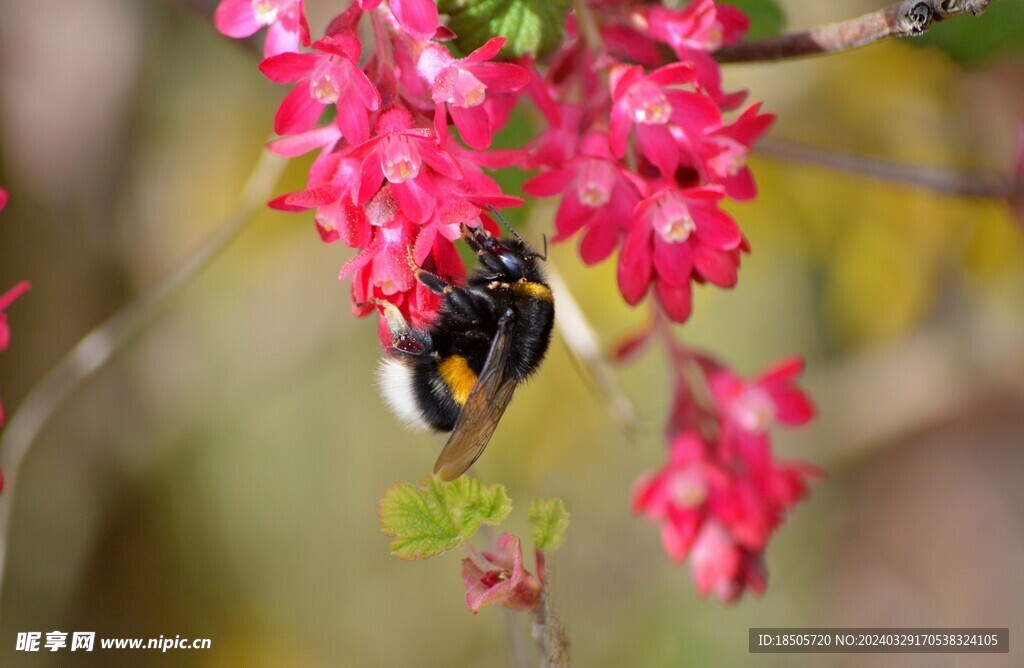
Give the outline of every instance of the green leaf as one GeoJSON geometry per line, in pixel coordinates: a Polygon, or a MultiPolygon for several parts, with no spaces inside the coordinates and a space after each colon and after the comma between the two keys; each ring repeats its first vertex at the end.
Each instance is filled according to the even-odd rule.
{"type": "Polygon", "coordinates": [[[772,36],[778,34],[785,25],[785,15],[783,11],[774,0],[728,0],[727,4],[731,5],[741,10],[747,15],[751,22],[750,28],[745,38],[752,39],[772,36]]]}
{"type": "Polygon", "coordinates": [[[531,535],[536,548],[545,551],[554,551],[560,546],[569,523],[569,514],[566,509],[563,501],[559,498],[537,499],[532,502],[528,515],[531,526],[531,535]]]}
{"type": "Polygon", "coordinates": [[[405,560],[427,559],[452,549],[475,532],[481,524],[499,525],[511,512],[512,502],[502,484],[486,486],[476,479],[464,476],[450,483],[445,483],[430,475],[415,486],[405,483],[396,483],[389,488],[378,505],[378,513],[383,533],[393,538],[390,547],[393,555],[405,560]]]}
{"type": "Polygon", "coordinates": [[[916,46],[924,45],[935,46],[945,51],[961,64],[966,65],[979,64],[991,57],[1004,52],[1024,52],[1024,2],[1018,1],[992,2],[982,16],[976,18],[968,15],[933,25],[924,36],[903,41],[916,46]]]}
{"type": "Polygon", "coordinates": [[[517,58],[526,54],[541,57],[555,49],[562,39],[565,17],[572,0],[438,0],[439,11],[449,15],[448,27],[456,33],[455,45],[462,53],[467,54],[483,45],[489,38],[503,35],[507,41],[500,55],[506,58],[517,58]]]}

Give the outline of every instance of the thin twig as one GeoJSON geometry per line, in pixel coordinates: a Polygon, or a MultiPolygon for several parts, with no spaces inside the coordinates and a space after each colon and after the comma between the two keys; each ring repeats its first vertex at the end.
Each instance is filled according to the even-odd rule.
{"type": "Polygon", "coordinates": [[[557,618],[550,602],[547,583],[545,585],[540,604],[533,614],[531,632],[537,648],[540,668],[567,668],[571,666],[570,649],[570,644],[563,628],[557,618]]]}
{"type": "Polygon", "coordinates": [[[927,31],[932,24],[967,14],[978,16],[984,12],[991,0],[903,0],[890,6],[854,19],[767,38],[746,41],[723,47],[714,54],[719,63],[770,61],[844,51],[873,43],[891,37],[919,36],[927,31]]]}
{"type": "Polygon", "coordinates": [[[757,144],[756,150],[759,155],[790,161],[802,162],[902,184],[920,187],[947,195],[1012,200],[1024,198],[1024,180],[1015,180],[1008,176],[992,172],[965,172],[949,169],[903,164],[870,157],[856,155],[781,138],[766,137],[757,144]]]}
{"type": "Polygon", "coordinates": [[[40,432],[53,414],[78,387],[105,364],[115,352],[134,337],[172,296],[220,253],[264,204],[279,179],[287,161],[264,151],[244,187],[239,205],[216,232],[155,288],[131,301],[84,336],[30,392],[14,413],[0,440],[0,469],[4,472],[6,483],[4,494],[0,496],[0,592],[4,581],[6,560],[9,544],[12,506],[20,476],[21,466],[40,432]]]}

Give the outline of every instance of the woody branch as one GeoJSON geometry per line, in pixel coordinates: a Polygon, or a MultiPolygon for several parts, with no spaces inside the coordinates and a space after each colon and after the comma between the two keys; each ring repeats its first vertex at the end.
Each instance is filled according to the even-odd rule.
{"type": "Polygon", "coordinates": [[[721,48],[714,54],[719,63],[732,63],[770,61],[843,51],[870,44],[891,37],[919,36],[928,31],[932,24],[967,14],[978,16],[986,10],[992,0],[903,0],[890,6],[850,20],[766,38],[742,42],[721,48]]]}

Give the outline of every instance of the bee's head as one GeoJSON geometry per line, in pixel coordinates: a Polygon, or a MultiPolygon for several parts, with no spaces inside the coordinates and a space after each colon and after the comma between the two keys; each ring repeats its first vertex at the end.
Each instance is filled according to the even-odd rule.
{"type": "Polygon", "coordinates": [[[544,237],[544,253],[539,253],[526,243],[502,217],[497,215],[513,236],[504,238],[495,237],[483,227],[471,228],[463,227],[463,237],[477,253],[480,263],[490,271],[500,275],[505,275],[519,279],[538,280],[541,275],[536,260],[546,260],[546,251],[547,241],[544,237]]]}

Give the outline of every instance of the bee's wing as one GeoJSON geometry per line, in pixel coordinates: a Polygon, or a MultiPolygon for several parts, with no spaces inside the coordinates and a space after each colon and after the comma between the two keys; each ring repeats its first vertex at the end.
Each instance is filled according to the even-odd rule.
{"type": "Polygon", "coordinates": [[[450,481],[462,475],[482,453],[489,441],[514,392],[517,382],[505,374],[511,346],[511,328],[514,315],[510,310],[499,320],[497,331],[480,375],[460,413],[453,431],[435,464],[433,472],[443,480],[450,481]]]}

